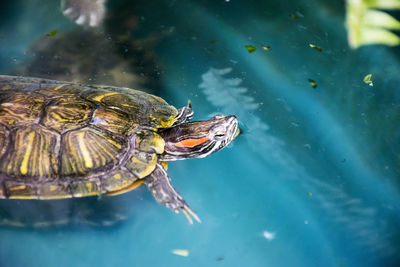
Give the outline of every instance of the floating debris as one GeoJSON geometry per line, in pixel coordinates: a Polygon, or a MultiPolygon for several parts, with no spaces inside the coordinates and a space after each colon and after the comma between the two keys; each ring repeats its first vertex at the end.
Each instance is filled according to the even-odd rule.
{"type": "Polygon", "coordinates": [[[254,53],[252,52],[256,51],[256,47],[255,47],[251,45],[245,45],[245,47],[248,51],[250,53],[254,53]]]}
{"type": "Polygon", "coordinates": [[[275,239],[275,233],[273,232],[264,231],[263,234],[263,235],[266,239],[270,241],[274,239],[275,239]]]}
{"type": "Polygon", "coordinates": [[[170,252],[176,255],[184,257],[188,257],[189,255],[189,251],[184,249],[175,249],[170,252]]]}
{"type": "Polygon", "coordinates": [[[264,50],[268,51],[271,50],[271,47],[267,45],[263,45],[261,46],[264,50]]]}
{"type": "Polygon", "coordinates": [[[317,46],[313,44],[309,44],[310,47],[318,51],[318,52],[322,52],[322,48],[317,46]]]}
{"type": "Polygon", "coordinates": [[[50,32],[46,34],[46,36],[51,37],[55,36],[58,32],[58,30],[54,29],[56,30],[53,30],[50,32]]]}
{"type": "Polygon", "coordinates": [[[312,87],[313,88],[315,89],[317,86],[317,82],[314,80],[309,78],[308,80],[310,84],[312,87]]]}
{"type": "Polygon", "coordinates": [[[307,194],[310,198],[312,196],[312,192],[308,192],[309,193],[307,194]]]}
{"type": "Polygon", "coordinates": [[[372,75],[373,74],[370,74],[366,75],[363,79],[364,83],[368,84],[369,86],[373,86],[372,75]]]}
{"type": "Polygon", "coordinates": [[[298,11],[295,12],[290,14],[289,13],[290,18],[295,19],[304,18],[304,15],[298,11]]]}

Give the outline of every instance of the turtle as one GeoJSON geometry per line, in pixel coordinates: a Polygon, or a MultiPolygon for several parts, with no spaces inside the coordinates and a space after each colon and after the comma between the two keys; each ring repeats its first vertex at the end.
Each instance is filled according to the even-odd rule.
{"type": "Polygon", "coordinates": [[[131,191],[144,183],[157,202],[177,213],[182,212],[192,224],[192,218],[200,222],[199,218],[173,186],[167,172],[167,161],[172,161],[205,157],[223,148],[232,142],[239,134],[238,119],[233,115],[217,115],[207,120],[192,121],[193,113],[191,102],[178,110],[161,98],[144,92],[128,88],[85,84],[28,77],[0,75],[0,199],[32,199],[45,200],[110,195],[117,195],[131,191]]]}

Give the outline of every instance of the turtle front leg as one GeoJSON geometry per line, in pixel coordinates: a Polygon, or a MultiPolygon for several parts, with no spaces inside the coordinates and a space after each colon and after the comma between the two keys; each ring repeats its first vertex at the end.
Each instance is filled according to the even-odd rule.
{"type": "Polygon", "coordinates": [[[190,224],[194,223],[191,217],[193,217],[196,221],[201,222],[197,215],[191,210],[177,190],[172,186],[170,179],[167,174],[165,170],[161,165],[162,164],[157,164],[155,170],[148,176],[143,180],[148,187],[159,204],[163,205],[177,213],[180,211],[186,216],[190,224]]]}

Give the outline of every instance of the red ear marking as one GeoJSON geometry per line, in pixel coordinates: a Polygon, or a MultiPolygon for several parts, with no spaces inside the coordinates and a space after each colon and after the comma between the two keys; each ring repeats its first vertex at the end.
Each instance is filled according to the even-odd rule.
{"type": "Polygon", "coordinates": [[[201,144],[209,140],[209,138],[207,137],[202,137],[204,138],[196,139],[189,139],[183,140],[175,144],[176,146],[181,147],[193,147],[201,144]]]}

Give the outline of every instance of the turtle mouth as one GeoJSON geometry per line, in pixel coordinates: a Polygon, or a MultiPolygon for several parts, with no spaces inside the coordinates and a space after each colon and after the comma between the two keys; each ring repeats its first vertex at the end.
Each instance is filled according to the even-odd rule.
{"type": "Polygon", "coordinates": [[[240,130],[238,125],[238,121],[236,117],[232,115],[227,117],[227,124],[228,126],[226,131],[227,135],[227,138],[220,143],[219,148],[220,149],[228,145],[240,134],[240,130]]]}

